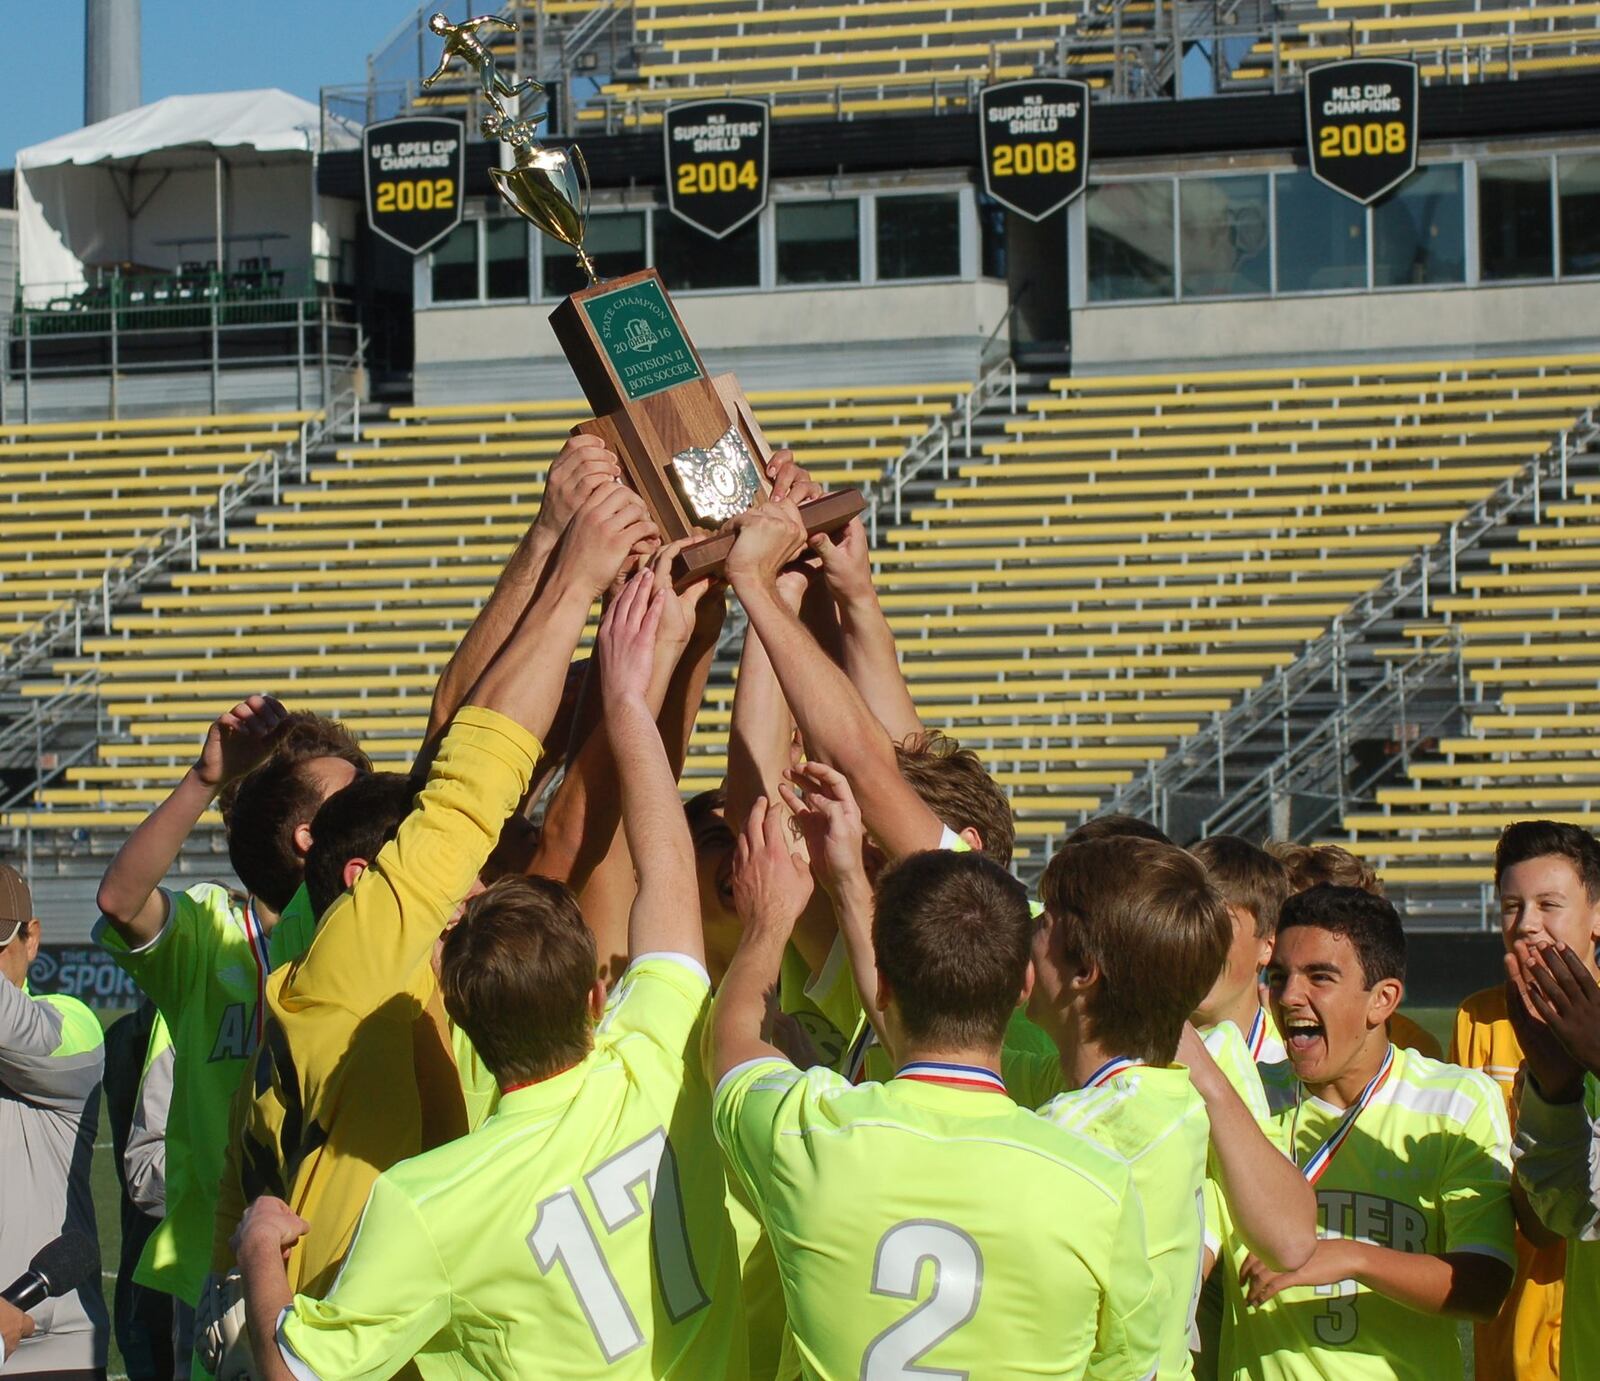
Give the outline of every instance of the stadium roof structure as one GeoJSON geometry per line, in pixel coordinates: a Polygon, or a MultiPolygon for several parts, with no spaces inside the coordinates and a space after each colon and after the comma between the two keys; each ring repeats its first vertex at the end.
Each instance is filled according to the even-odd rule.
{"type": "Polygon", "coordinates": [[[25,300],[33,306],[83,286],[93,268],[120,265],[174,267],[191,253],[225,262],[229,244],[288,241],[292,257],[304,258],[318,212],[311,194],[310,166],[323,149],[353,148],[359,134],[338,121],[324,121],[320,107],[280,89],[266,89],[170,96],[18,152],[19,277],[25,300]]]}

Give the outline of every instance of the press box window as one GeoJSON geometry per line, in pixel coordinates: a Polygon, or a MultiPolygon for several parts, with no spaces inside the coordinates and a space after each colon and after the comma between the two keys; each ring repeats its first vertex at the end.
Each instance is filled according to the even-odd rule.
{"type": "Polygon", "coordinates": [[[1490,161],[1478,165],[1480,272],[1484,280],[1551,277],[1553,270],[1554,240],[1551,193],[1551,170],[1548,158],[1490,161]]]}
{"type": "Polygon", "coordinates": [[[879,280],[950,278],[960,275],[960,204],[956,195],[921,195],[913,196],[883,196],[876,198],[876,230],[877,276],[879,280]]]}
{"type": "Polygon", "coordinates": [[[1168,298],[1174,295],[1174,230],[1173,183],[1166,178],[1143,181],[1107,182],[1090,187],[1087,204],[1089,293],[1091,301],[1109,301],[1168,298]]]}
{"type": "Polygon", "coordinates": [[[432,301],[447,302],[476,300],[478,296],[478,221],[466,221],[456,227],[431,253],[432,301]]]}
{"type": "Polygon", "coordinates": [[[1463,282],[1465,276],[1464,209],[1460,164],[1435,165],[1421,169],[1373,207],[1373,285],[1379,287],[1463,282]]]}
{"type": "Polygon", "coordinates": [[[1575,156],[1558,158],[1558,183],[1560,212],[1561,273],[1565,276],[1600,274],[1600,156],[1575,156]]]}
{"type": "Polygon", "coordinates": [[[654,213],[654,261],[670,291],[680,291],[760,287],[760,216],[755,217],[720,240],[699,231],[666,208],[654,213]]]}
{"type": "Polygon", "coordinates": [[[487,222],[485,228],[486,298],[502,300],[511,299],[526,300],[529,296],[528,226],[521,219],[499,218],[487,222]]]}
{"type": "Polygon", "coordinates": [[[1183,297],[1265,294],[1270,290],[1270,246],[1267,177],[1263,175],[1214,178],[1193,178],[1180,181],[1180,236],[1183,297]]]}
{"type": "MultiPolygon", "coordinates": [[[[642,269],[647,264],[645,218],[643,211],[591,216],[584,233],[584,246],[595,262],[598,271],[603,278],[614,278],[642,269]]],[[[541,235],[543,293],[546,298],[564,297],[589,285],[578,265],[574,250],[549,236],[541,235]]]]}
{"type": "Polygon", "coordinates": [[[779,203],[775,208],[777,284],[782,285],[860,281],[859,203],[853,199],[832,201],[779,203]]]}
{"type": "Polygon", "coordinates": [[[1276,176],[1277,290],[1283,294],[1365,288],[1367,284],[1367,214],[1364,207],[1316,180],[1308,171],[1276,176]]]}

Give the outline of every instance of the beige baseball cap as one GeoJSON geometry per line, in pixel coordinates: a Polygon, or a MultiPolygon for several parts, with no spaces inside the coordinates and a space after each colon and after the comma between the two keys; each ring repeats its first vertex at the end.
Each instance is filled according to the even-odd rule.
{"type": "Polygon", "coordinates": [[[0,947],[16,937],[22,924],[32,919],[32,906],[30,890],[19,872],[9,865],[0,862],[0,938],[0,947]]]}

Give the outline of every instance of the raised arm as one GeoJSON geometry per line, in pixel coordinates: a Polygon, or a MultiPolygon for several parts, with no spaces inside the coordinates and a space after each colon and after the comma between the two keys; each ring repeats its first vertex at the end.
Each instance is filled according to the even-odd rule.
{"type": "Polygon", "coordinates": [[[895,743],[901,743],[925,731],[899,664],[894,635],[878,599],[872,575],[866,529],[858,517],[834,537],[819,533],[811,539],[811,547],[821,557],[825,579],[837,606],[845,671],[895,743]]]}
{"type": "Polygon", "coordinates": [[[510,556],[490,596],[442,672],[431,704],[425,749],[435,746],[463,699],[525,613],[566,528],[585,501],[619,479],[620,468],[615,457],[598,437],[581,434],[569,438],[551,465],[538,514],[510,556]]]}
{"type": "Polygon", "coordinates": [[[631,491],[615,486],[590,498],[569,527],[545,587],[479,679],[452,724],[414,808],[368,868],[323,918],[316,943],[286,981],[295,991],[314,992],[355,1012],[376,1012],[403,990],[477,877],[527,786],[560,700],[568,666],[596,597],[610,582],[648,522],[641,501],[631,491]]]}
{"type": "Polygon", "coordinates": [[[287,710],[271,695],[253,695],[218,717],[208,731],[199,756],[170,794],[130,835],[103,875],[96,902],[105,919],[130,948],[138,949],[156,938],[166,920],[166,901],[157,888],[173,866],[191,830],[225,785],[249,772],[267,757],[288,720],[287,710]]]}
{"type": "Polygon", "coordinates": [[[728,1071],[753,1059],[770,1058],[787,1061],[787,1055],[763,1038],[768,993],[779,980],[783,956],[796,920],[810,896],[813,887],[809,866],[801,855],[791,852],[780,816],[769,811],[764,797],[754,802],[736,848],[733,883],[736,910],[743,925],[741,940],[717,993],[710,1023],[706,1065],[713,1088],[728,1071]]]}
{"type": "MultiPolygon", "coordinates": [[[[873,934],[875,907],[873,887],[867,876],[863,852],[865,833],[861,813],[845,776],[824,763],[812,762],[793,770],[780,790],[808,846],[813,874],[825,889],[849,960],[857,996],[880,1044],[894,1056],[877,999],[878,981],[873,934]]],[[[802,925],[817,908],[808,907],[802,925]]]]}
{"type": "Polygon", "coordinates": [[[732,521],[738,535],[727,565],[728,576],[765,648],[811,755],[841,770],[852,783],[867,829],[893,858],[939,846],[944,826],[901,776],[890,737],[842,669],[833,663],[779,596],[775,584],[778,571],[805,544],[805,532],[795,505],[786,501],[767,501],[732,521]]]}
{"type": "Polygon", "coordinates": [[[1210,1055],[1194,1027],[1186,1023],[1177,1055],[1178,1062],[1188,1068],[1192,1082],[1206,1104],[1214,1165],[1234,1222],[1249,1250],[1275,1271],[1296,1269],[1308,1262],[1317,1243],[1317,1206],[1312,1188],[1291,1160],[1269,1142],[1245,1104],[1210,1055]]]}
{"type": "Polygon", "coordinates": [[[623,824],[639,882],[629,917],[629,956],[660,952],[684,953],[704,965],[704,951],[692,843],[673,772],[669,764],[648,693],[656,670],[656,640],[665,605],[675,598],[669,586],[648,569],[632,578],[606,614],[598,640],[601,675],[605,690],[605,717],[621,787],[623,824]]]}

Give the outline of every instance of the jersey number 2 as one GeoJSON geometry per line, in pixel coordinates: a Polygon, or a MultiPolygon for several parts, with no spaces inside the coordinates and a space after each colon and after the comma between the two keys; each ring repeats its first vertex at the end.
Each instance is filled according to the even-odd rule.
{"type": "Polygon", "coordinates": [[[869,1344],[862,1358],[860,1381],[926,1381],[963,1381],[970,1373],[915,1366],[918,1360],[972,1319],[977,1309],[982,1286],[983,1262],[977,1242],[953,1225],[935,1220],[910,1220],[892,1227],[880,1240],[874,1261],[871,1288],[873,1294],[916,1300],[924,1262],[933,1265],[932,1288],[926,1300],[900,1320],[883,1331],[869,1344]]]}
{"type": "MultiPolygon", "coordinates": [[[[583,1176],[606,1233],[614,1233],[650,1209],[652,1256],[660,1295],[674,1324],[705,1307],[709,1302],[696,1272],[690,1251],[675,1156],[663,1129],[658,1128],[583,1176]]],[[[541,1200],[527,1242],[543,1274],[561,1264],[607,1363],[614,1362],[644,1344],[644,1336],[616,1281],[572,1185],[541,1200]]]]}

